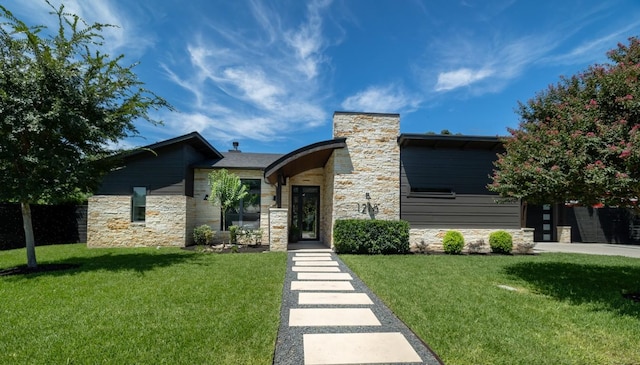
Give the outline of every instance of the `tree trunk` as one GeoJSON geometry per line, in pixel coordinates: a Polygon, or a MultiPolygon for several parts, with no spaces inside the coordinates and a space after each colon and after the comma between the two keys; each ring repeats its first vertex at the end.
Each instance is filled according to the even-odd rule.
{"type": "Polygon", "coordinates": [[[30,204],[26,202],[21,202],[21,207],[23,222],[23,226],[25,234],[26,247],[27,259],[27,266],[30,268],[36,268],[37,266],[34,236],[32,222],[32,217],[31,213],[30,204]]]}

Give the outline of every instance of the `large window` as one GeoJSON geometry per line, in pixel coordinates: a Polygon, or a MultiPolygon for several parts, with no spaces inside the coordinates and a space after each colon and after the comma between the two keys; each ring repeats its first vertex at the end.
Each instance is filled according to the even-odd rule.
{"type": "Polygon", "coordinates": [[[134,187],[133,190],[131,210],[131,222],[145,222],[146,199],[147,191],[146,187],[134,187]]]}
{"type": "Polygon", "coordinates": [[[260,208],[261,186],[261,179],[241,179],[242,184],[248,187],[248,194],[239,202],[238,206],[231,208],[227,211],[225,219],[226,225],[225,229],[226,231],[230,225],[243,226],[248,228],[257,229],[260,227],[260,208]]]}

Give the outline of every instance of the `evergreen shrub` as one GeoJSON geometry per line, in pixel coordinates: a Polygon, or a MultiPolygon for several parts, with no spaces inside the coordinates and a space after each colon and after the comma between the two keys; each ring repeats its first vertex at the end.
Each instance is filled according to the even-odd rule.
{"type": "Polygon", "coordinates": [[[461,233],[457,231],[446,231],[444,238],[443,239],[443,248],[445,253],[450,254],[460,254],[464,246],[464,239],[461,233]]]}
{"type": "Polygon", "coordinates": [[[409,252],[409,223],[405,221],[371,220],[353,219],[344,219],[342,220],[337,220],[334,225],[334,246],[336,253],[367,254],[404,254],[409,252]]]}
{"type": "Polygon", "coordinates": [[[502,231],[496,231],[491,233],[489,238],[489,242],[492,252],[496,253],[509,254],[512,252],[513,242],[512,236],[508,232],[500,230],[502,231]]]}

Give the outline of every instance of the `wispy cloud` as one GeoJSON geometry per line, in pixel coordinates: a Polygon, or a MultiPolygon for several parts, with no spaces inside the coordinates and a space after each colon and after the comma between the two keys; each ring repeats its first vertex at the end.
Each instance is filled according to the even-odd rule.
{"type": "Polygon", "coordinates": [[[251,4],[249,23],[262,31],[256,32],[243,32],[232,24],[217,22],[191,39],[185,48],[188,59],[188,68],[179,60],[174,64],[163,63],[167,76],[171,81],[187,90],[193,95],[193,100],[185,107],[190,112],[167,119],[167,124],[185,131],[198,130],[213,140],[226,141],[240,137],[264,141],[278,139],[294,131],[305,130],[324,124],[328,116],[323,106],[325,95],[320,91],[324,81],[321,71],[328,66],[329,60],[324,53],[328,44],[324,34],[322,12],[330,5],[330,1],[313,1],[307,5],[303,21],[298,24],[291,24],[291,19],[283,19],[278,11],[254,0],[251,4]]]}
{"type": "Polygon", "coordinates": [[[435,86],[435,91],[446,91],[469,85],[487,78],[494,74],[494,70],[488,69],[472,70],[468,68],[463,68],[457,70],[445,72],[441,72],[438,76],[437,84],[435,86]]]}
{"type": "MultiPolygon", "coordinates": [[[[144,50],[155,42],[154,37],[142,31],[142,27],[138,26],[134,15],[123,11],[110,0],[51,0],[50,2],[56,10],[63,4],[65,13],[76,14],[88,24],[98,23],[112,25],[102,29],[101,34],[104,38],[101,50],[114,56],[125,53],[129,56],[137,57],[143,54],[144,50]]],[[[54,10],[44,1],[22,1],[18,10],[17,16],[32,25],[45,25],[51,32],[56,32],[58,27],[57,18],[50,13],[54,10]]]]}
{"type": "Polygon", "coordinates": [[[409,94],[402,88],[396,85],[389,85],[385,86],[372,86],[345,99],[341,105],[345,110],[352,111],[361,111],[386,113],[395,112],[410,112],[418,106],[419,102],[418,98],[409,94]]]}
{"type": "Polygon", "coordinates": [[[580,44],[566,53],[558,55],[554,55],[547,58],[543,61],[550,63],[560,63],[564,64],[583,63],[591,63],[599,60],[603,60],[607,51],[614,48],[618,42],[626,43],[626,37],[633,35],[637,35],[637,30],[640,26],[640,20],[633,23],[592,40],[587,41],[580,44]]]}

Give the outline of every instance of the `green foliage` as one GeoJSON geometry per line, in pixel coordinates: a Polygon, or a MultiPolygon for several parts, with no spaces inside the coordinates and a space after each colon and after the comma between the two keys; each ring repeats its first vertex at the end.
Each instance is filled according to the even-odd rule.
{"type": "Polygon", "coordinates": [[[229,231],[230,243],[234,244],[238,242],[238,234],[240,230],[240,227],[235,225],[231,225],[230,227],[229,225],[229,231]]]}
{"type": "Polygon", "coordinates": [[[525,103],[520,103],[518,111],[521,121],[519,128],[510,130],[511,137],[505,140],[506,153],[500,155],[496,162],[491,184],[488,188],[504,197],[516,200],[521,199],[533,204],[560,203],[575,199],[584,204],[604,203],[610,205],[635,206],[635,202],[640,193],[640,91],[640,39],[630,37],[628,45],[619,44],[618,48],[609,52],[608,56],[612,63],[592,66],[582,73],[561,80],[525,103]]]}
{"type": "Polygon", "coordinates": [[[114,152],[108,149],[108,143],[138,133],[133,122],[139,118],[158,123],[148,115],[148,109],[171,108],[165,100],[143,88],[143,84],[133,71],[134,65],[122,65],[123,56],[112,57],[99,51],[102,39],[101,31],[109,25],[96,23],[89,25],[77,16],[66,12],[63,4],[57,9],[49,4],[58,20],[58,28],[50,31],[44,26],[30,26],[18,19],[5,7],[0,5],[0,155],[0,201],[22,203],[29,266],[36,266],[30,215],[28,208],[29,203],[46,203],[75,200],[94,191],[105,174],[117,160],[105,158],[114,152]]]}
{"type": "Polygon", "coordinates": [[[499,230],[501,231],[496,231],[491,233],[489,237],[489,242],[492,252],[497,253],[510,254],[512,250],[513,244],[513,240],[511,234],[505,231],[499,230]]]}
{"type": "Polygon", "coordinates": [[[409,223],[404,221],[365,220],[354,219],[336,220],[334,227],[334,246],[337,253],[376,254],[403,254],[409,252],[409,223]]]}
{"type": "Polygon", "coordinates": [[[223,227],[226,227],[225,214],[229,209],[235,207],[248,193],[248,189],[246,185],[243,185],[239,177],[235,174],[229,172],[225,169],[221,169],[210,172],[208,176],[211,189],[211,194],[212,199],[209,200],[212,204],[219,205],[222,211],[223,227]]]}
{"type": "Polygon", "coordinates": [[[18,19],[4,6],[0,6],[0,16],[4,22],[0,30],[0,139],[3,143],[0,152],[0,200],[19,202],[46,202],[93,191],[113,161],[102,158],[112,154],[106,144],[137,133],[133,120],[140,118],[156,123],[148,114],[148,110],[169,106],[165,100],[144,89],[133,70],[134,66],[122,66],[123,55],[113,58],[94,49],[98,48],[102,39],[101,31],[109,25],[97,24],[88,25],[77,16],[67,13],[62,5],[57,9],[52,7],[60,28],[49,32],[45,26],[30,27],[18,19]]]}
{"type": "Polygon", "coordinates": [[[193,235],[194,241],[196,245],[206,245],[212,242],[214,236],[214,232],[210,226],[206,225],[202,225],[194,228],[193,235]]]}
{"type": "Polygon", "coordinates": [[[461,233],[457,231],[451,231],[446,232],[443,238],[443,248],[445,253],[450,254],[460,254],[464,246],[464,239],[461,233]]]}

